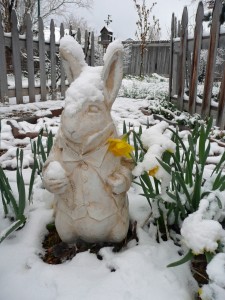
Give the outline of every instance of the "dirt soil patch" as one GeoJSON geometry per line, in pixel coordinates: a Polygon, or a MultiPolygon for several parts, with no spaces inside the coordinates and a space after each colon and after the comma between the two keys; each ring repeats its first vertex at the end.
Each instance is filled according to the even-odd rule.
{"type": "MultiPolygon", "coordinates": [[[[136,232],[136,228],[137,222],[130,226],[126,239],[120,243],[87,243],[80,241],[73,245],[69,245],[61,241],[59,236],[53,223],[47,225],[48,233],[45,237],[42,245],[45,250],[45,253],[42,258],[45,263],[52,264],[60,264],[68,260],[71,260],[78,253],[86,251],[96,254],[98,259],[103,260],[99,252],[101,248],[106,247],[113,247],[113,252],[119,252],[123,248],[125,248],[128,242],[132,240],[136,240],[137,245],[138,243],[138,238],[136,232]]],[[[114,270],[110,270],[113,272],[114,270]]]]}

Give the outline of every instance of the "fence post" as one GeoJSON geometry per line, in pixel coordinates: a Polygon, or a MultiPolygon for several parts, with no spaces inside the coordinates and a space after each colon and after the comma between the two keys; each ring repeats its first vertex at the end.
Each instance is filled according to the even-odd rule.
{"type": "Polygon", "coordinates": [[[90,58],[91,56],[90,62],[90,66],[94,66],[95,55],[93,54],[95,54],[94,39],[94,32],[92,32],[91,35],[91,51],[90,58]]]}
{"type": "Polygon", "coordinates": [[[79,44],[81,44],[81,31],[79,27],[77,31],[76,39],[79,44]]]}
{"type": "Polygon", "coordinates": [[[183,11],[181,27],[181,35],[180,48],[179,59],[178,78],[179,78],[178,85],[178,107],[181,111],[183,108],[184,93],[185,79],[186,59],[187,49],[187,40],[188,32],[187,28],[188,22],[188,15],[187,8],[186,5],[183,11]]]}
{"type": "Polygon", "coordinates": [[[6,59],[5,56],[5,45],[4,36],[4,32],[2,24],[2,17],[0,12],[0,102],[4,103],[7,102],[8,102],[8,95],[7,76],[6,59]]]}
{"type": "Polygon", "coordinates": [[[225,123],[225,65],[224,63],[224,67],[222,79],[220,88],[219,97],[219,101],[218,105],[217,114],[216,126],[221,127],[219,128],[224,129],[225,123]]]}
{"type": "Polygon", "coordinates": [[[216,60],[216,56],[217,52],[218,42],[220,26],[220,18],[222,7],[222,5],[221,0],[216,0],[214,6],[212,24],[210,34],[210,43],[208,53],[206,69],[206,73],[205,80],[203,97],[201,114],[203,118],[209,115],[210,111],[211,100],[213,83],[214,77],[214,72],[213,72],[216,60]]]}
{"type": "Polygon", "coordinates": [[[85,59],[88,64],[89,60],[89,52],[88,54],[89,50],[89,42],[90,34],[86,29],[85,31],[85,40],[84,49],[85,59]]]}
{"type": "Polygon", "coordinates": [[[171,101],[172,93],[172,89],[173,73],[173,45],[174,45],[173,41],[175,34],[175,29],[176,19],[173,12],[172,16],[171,27],[171,33],[170,50],[170,55],[169,72],[169,101],[171,101]]]}
{"type": "MultiPolygon", "coordinates": [[[[61,96],[64,97],[65,97],[65,89],[66,91],[65,82],[65,73],[62,61],[60,58],[60,63],[61,79],[61,96]]],[[[64,27],[63,23],[61,23],[60,28],[60,37],[61,39],[64,35],[64,27]]]]}
{"type": "Polygon", "coordinates": [[[29,101],[30,102],[35,102],[35,93],[34,88],[35,90],[34,81],[34,63],[33,54],[34,56],[33,49],[33,41],[32,24],[31,19],[29,13],[26,18],[26,42],[27,60],[28,79],[29,101]]]}
{"type": "Polygon", "coordinates": [[[201,1],[198,6],[198,8],[196,16],[196,23],[194,37],[194,45],[192,62],[191,77],[190,83],[189,98],[189,113],[192,114],[196,111],[196,99],[197,91],[198,75],[200,56],[201,49],[202,35],[202,31],[203,31],[202,27],[202,23],[204,15],[204,11],[203,4],[201,1]]]}
{"type": "Polygon", "coordinates": [[[40,79],[41,97],[41,101],[46,101],[46,79],[45,60],[45,44],[43,28],[44,30],[43,21],[41,17],[39,17],[38,21],[38,25],[39,31],[38,29],[39,47],[39,52],[40,70],[40,79]]]}
{"type": "Polygon", "coordinates": [[[21,104],[23,103],[22,86],[22,78],[21,59],[20,44],[19,37],[19,33],[17,27],[17,18],[15,10],[13,8],[11,17],[12,25],[12,46],[13,62],[14,74],[15,78],[15,82],[16,98],[17,104],[21,104]]]}
{"type": "Polygon", "coordinates": [[[51,19],[50,26],[50,54],[51,72],[51,84],[52,100],[55,100],[56,94],[56,56],[55,37],[55,27],[53,19],[51,19]]]}

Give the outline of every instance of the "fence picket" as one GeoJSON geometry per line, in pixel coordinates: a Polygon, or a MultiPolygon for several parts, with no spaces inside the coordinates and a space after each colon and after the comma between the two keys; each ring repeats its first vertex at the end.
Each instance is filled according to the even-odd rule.
{"type": "MultiPolygon", "coordinates": [[[[63,65],[62,60],[60,60],[60,64],[61,80],[61,96],[64,97],[65,97],[65,92],[66,88],[65,83],[65,71],[63,65]]],[[[61,23],[60,28],[60,37],[61,39],[64,35],[64,27],[63,23],[61,23]]]]}
{"type": "Polygon", "coordinates": [[[90,57],[90,66],[94,66],[94,60],[95,56],[94,55],[95,51],[94,40],[94,34],[92,31],[91,36],[91,48],[90,52],[91,50],[90,57]]]}
{"type": "Polygon", "coordinates": [[[179,57],[179,62],[178,79],[179,77],[178,86],[178,105],[179,109],[183,109],[184,90],[185,84],[185,73],[186,59],[187,43],[188,29],[187,31],[188,19],[188,13],[186,5],[183,11],[181,26],[181,43],[179,57]]]}
{"type": "Polygon", "coordinates": [[[22,80],[21,57],[21,52],[19,40],[19,33],[17,29],[17,18],[15,10],[12,10],[11,18],[12,24],[12,46],[13,66],[15,79],[16,97],[17,104],[21,104],[23,103],[22,86],[22,80]]]}
{"type": "Polygon", "coordinates": [[[79,44],[81,44],[81,31],[79,27],[77,31],[76,39],[79,44]]]}
{"type": "Polygon", "coordinates": [[[26,44],[27,58],[27,62],[28,80],[29,100],[29,102],[35,102],[35,95],[34,76],[34,61],[33,56],[34,58],[33,47],[33,39],[32,26],[32,22],[30,16],[31,15],[27,15],[26,20],[26,44]]]}
{"type": "Polygon", "coordinates": [[[174,44],[173,40],[176,35],[176,19],[174,13],[172,15],[171,27],[171,31],[170,50],[170,54],[169,71],[169,99],[171,102],[172,93],[172,89],[173,71],[173,50],[174,44]]]}
{"type": "Polygon", "coordinates": [[[195,112],[196,108],[197,85],[198,81],[198,74],[200,58],[201,47],[202,35],[203,28],[202,27],[202,23],[204,15],[204,11],[203,4],[201,1],[198,6],[198,8],[196,16],[196,23],[194,37],[194,45],[192,62],[191,75],[190,85],[189,100],[189,113],[193,114],[195,112]]]}
{"type": "Polygon", "coordinates": [[[3,103],[8,102],[8,95],[7,76],[6,61],[5,52],[5,45],[4,36],[4,32],[2,24],[2,17],[0,12],[0,71],[0,96],[2,100],[3,103]]]}
{"type": "Polygon", "coordinates": [[[44,31],[44,27],[42,18],[39,17],[38,22],[38,28],[39,28],[38,32],[39,46],[39,52],[40,70],[40,79],[41,97],[41,101],[46,101],[46,79],[45,60],[45,46],[44,31]]]}
{"type": "Polygon", "coordinates": [[[225,126],[225,64],[224,66],[223,75],[220,88],[219,96],[219,100],[217,114],[216,126],[220,127],[222,130],[225,126]]]}
{"type": "Polygon", "coordinates": [[[52,19],[50,23],[50,54],[51,72],[51,86],[52,100],[54,100],[56,96],[56,55],[55,38],[55,27],[53,19],[52,19]]]}
{"type": "Polygon", "coordinates": [[[88,56],[89,42],[89,34],[87,30],[85,30],[85,40],[84,49],[85,59],[88,64],[88,56]]]}
{"type": "Polygon", "coordinates": [[[211,100],[213,83],[214,77],[214,72],[211,71],[214,70],[216,59],[219,35],[220,25],[220,17],[222,8],[222,4],[221,0],[216,0],[215,3],[213,13],[212,23],[210,35],[210,43],[209,47],[208,54],[206,69],[206,73],[205,80],[203,97],[201,114],[203,118],[209,115],[210,111],[211,100]]]}

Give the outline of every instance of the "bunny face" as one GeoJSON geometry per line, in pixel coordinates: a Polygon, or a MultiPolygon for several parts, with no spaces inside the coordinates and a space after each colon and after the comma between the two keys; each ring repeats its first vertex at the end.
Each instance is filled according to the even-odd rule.
{"type": "Polygon", "coordinates": [[[83,103],[81,109],[72,113],[69,106],[65,108],[61,118],[62,127],[62,131],[65,136],[70,140],[75,143],[81,143],[96,134],[100,134],[108,125],[112,123],[111,115],[106,106],[105,102],[98,101],[92,102],[88,101],[83,103]]]}

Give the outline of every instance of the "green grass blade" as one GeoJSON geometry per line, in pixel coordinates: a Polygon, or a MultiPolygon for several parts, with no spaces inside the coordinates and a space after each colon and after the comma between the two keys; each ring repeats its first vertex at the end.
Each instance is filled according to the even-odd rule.
{"type": "Polygon", "coordinates": [[[198,209],[200,200],[201,200],[201,195],[202,179],[202,175],[199,171],[197,167],[196,169],[195,180],[193,193],[192,195],[192,199],[191,201],[194,211],[198,209]]]}
{"type": "Polygon", "coordinates": [[[171,175],[172,174],[172,170],[171,166],[166,163],[163,161],[157,158],[157,160],[162,167],[163,167],[165,171],[171,175]]]}
{"type": "Polygon", "coordinates": [[[206,252],[204,253],[206,258],[207,264],[209,264],[211,260],[212,260],[215,255],[214,253],[210,252],[206,252]]]}
{"type": "Polygon", "coordinates": [[[31,197],[33,189],[34,182],[35,178],[36,172],[38,169],[38,165],[37,160],[34,160],[34,164],[33,165],[31,174],[29,187],[28,198],[29,202],[31,199],[31,197]]]}
{"type": "MultiPolygon", "coordinates": [[[[3,206],[5,217],[6,217],[9,212],[6,199],[4,194],[1,188],[1,194],[3,206]]],[[[0,182],[1,186],[2,186],[1,180],[0,182]]]]}
{"type": "Polygon", "coordinates": [[[213,174],[218,172],[225,160],[225,150],[219,162],[214,169],[211,175],[212,177],[213,174]]]}
{"type": "Polygon", "coordinates": [[[47,142],[47,158],[49,156],[51,149],[53,145],[53,135],[51,130],[48,135],[47,142]]]}
{"type": "Polygon", "coordinates": [[[123,122],[123,135],[127,133],[127,128],[125,120],[123,122]]]}
{"type": "Polygon", "coordinates": [[[168,265],[166,266],[169,267],[175,267],[183,264],[191,260],[194,256],[191,250],[189,250],[189,251],[182,259],[168,265]]]}
{"type": "Polygon", "coordinates": [[[8,229],[4,230],[4,232],[0,234],[0,243],[8,236],[12,233],[18,229],[22,226],[23,226],[26,220],[27,219],[23,218],[22,219],[15,221],[8,229]]]}

